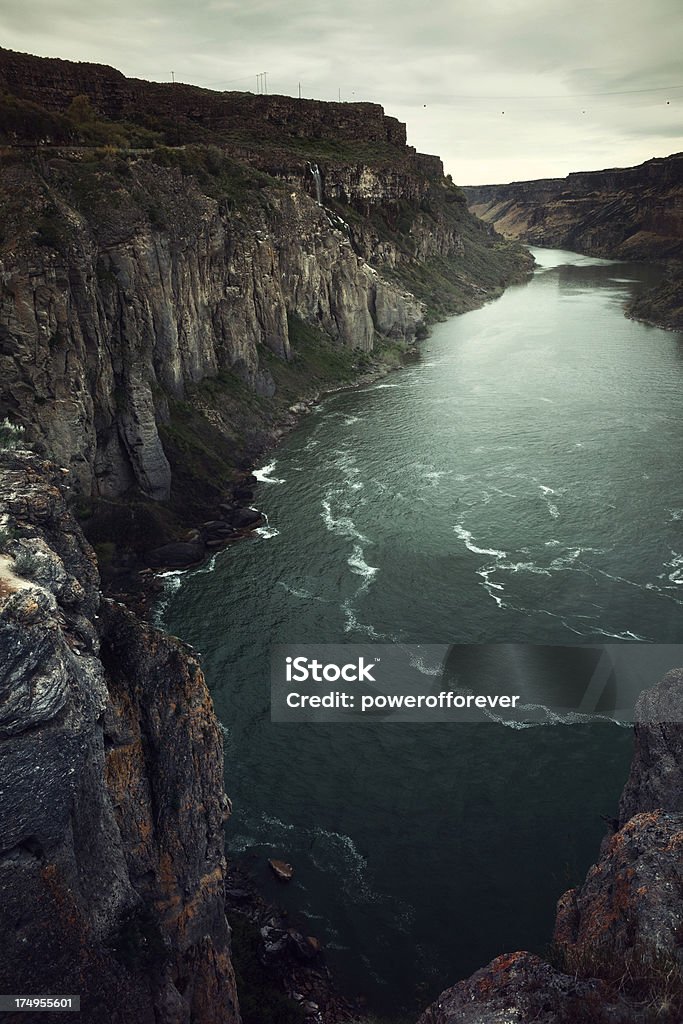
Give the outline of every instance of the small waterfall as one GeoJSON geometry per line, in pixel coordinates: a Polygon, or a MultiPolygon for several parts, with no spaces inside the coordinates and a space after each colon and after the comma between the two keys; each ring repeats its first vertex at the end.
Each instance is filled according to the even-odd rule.
{"type": "Polygon", "coordinates": [[[309,168],[314,179],[316,191],[316,197],[318,205],[322,206],[323,191],[321,174],[318,166],[316,163],[308,164],[309,168]]]}

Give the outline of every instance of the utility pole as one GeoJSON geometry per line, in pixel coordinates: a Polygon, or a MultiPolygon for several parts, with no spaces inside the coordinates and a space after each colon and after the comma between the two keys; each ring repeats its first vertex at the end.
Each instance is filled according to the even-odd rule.
{"type": "Polygon", "coordinates": [[[263,72],[264,86],[264,92],[267,96],[268,93],[267,84],[267,72],[263,72]]]}
{"type": "Polygon", "coordinates": [[[298,95],[299,101],[301,98],[301,84],[299,81],[298,88],[298,95]]]}

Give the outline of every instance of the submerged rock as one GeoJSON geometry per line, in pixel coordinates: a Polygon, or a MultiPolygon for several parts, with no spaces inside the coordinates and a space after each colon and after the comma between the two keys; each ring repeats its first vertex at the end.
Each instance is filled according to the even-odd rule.
{"type": "Polygon", "coordinates": [[[599,858],[582,885],[565,893],[558,902],[552,964],[523,951],[501,956],[464,981],[445,991],[420,1019],[420,1024],[520,1024],[536,1020],[548,1024],[573,1024],[581,1020],[596,1024],[644,1024],[652,1019],[662,1024],[679,1024],[683,1019],[683,854],[683,670],[676,670],[640,696],[636,709],[636,747],[630,774],[622,796],[618,831],[604,839],[599,858]]]}
{"type": "Polygon", "coordinates": [[[276,859],[269,859],[268,863],[275,876],[281,881],[289,882],[293,878],[294,872],[292,865],[282,860],[276,859]]]}

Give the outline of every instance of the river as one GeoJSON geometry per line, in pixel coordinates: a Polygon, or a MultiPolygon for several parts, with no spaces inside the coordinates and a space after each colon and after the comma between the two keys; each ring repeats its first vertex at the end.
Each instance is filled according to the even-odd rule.
{"type": "Polygon", "coordinates": [[[266,891],[323,942],[342,985],[384,1013],[420,1005],[500,952],[523,948],[540,951],[550,940],[555,901],[594,862],[605,827],[600,815],[614,815],[632,751],[632,730],[605,722],[513,730],[497,724],[272,724],[269,705],[269,650],[273,643],[496,643],[574,644],[683,641],[683,487],[682,442],[683,336],[627,320],[622,307],[635,290],[658,279],[656,269],[534,248],[538,266],[530,283],[509,288],[497,302],[437,325],[413,364],[369,386],[327,396],[261,467],[255,503],[268,514],[268,525],[194,572],[172,576],[159,613],[165,627],[198,647],[226,738],[226,788],[235,803],[226,838],[230,856],[247,858],[266,891]],[[269,855],[291,860],[297,872],[289,887],[276,884],[264,863],[269,855]]]}

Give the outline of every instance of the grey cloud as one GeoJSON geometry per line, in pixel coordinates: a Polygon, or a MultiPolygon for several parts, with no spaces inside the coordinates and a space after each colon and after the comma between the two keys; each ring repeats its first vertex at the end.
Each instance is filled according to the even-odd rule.
{"type": "Polygon", "coordinates": [[[79,0],[5,0],[0,17],[4,45],[45,55],[109,63],[130,75],[168,81],[172,67],[178,79],[215,88],[255,88],[255,73],[267,70],[270,90],[295,94],[301,81],[304,95],[326,99],[373,100],[408,123],[409,140],[423,150],[440,153],[453,176],[463,182],[565,174],[574,169],[630,163],[683,148],[683,89],[660,94],[641,91],[683,83],[680,68],[683,29],[678,0],[624,0],[618,3],[607,0],[479,0],[433,0],[429,5],[401,0],[350,0],[346,3],[314,0],[285,4],[276,0],[199,0],[191,7],[183,0],[102,0],[96,5],[79,0]]]}

